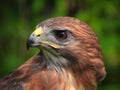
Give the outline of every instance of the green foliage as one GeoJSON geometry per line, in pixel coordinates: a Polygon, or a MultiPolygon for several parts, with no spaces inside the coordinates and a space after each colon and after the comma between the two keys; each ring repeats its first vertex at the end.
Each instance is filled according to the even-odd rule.
{"type": "Polygon", "coordinates": [[[119,12],[120,5],[120,1],[118,0],[103,0],[99,1],[95,0],[7,0],[7,3],[5,0],[1,0],[0,6],[1,16],[0,21],[1,19],[0,29],[1,27],[0,34],[0,61],[0,75],[1,77],[8,73],[12,71],[30,57],[34,55],[34,54],[38,52],[38,50],[32,49],[29,51],[27,51],[25,46],[26,44],[26,40],[29,34],[34,30],[35,26],[36,25],[43,20],[44,20],[51,17],[64,16],[72,16],[77,18],[89,24],[96,33],[100,41],[101,46],[103,53],[103,59],[105,63],[107,74],[106,78],[103,82],[103,83],[99,88],[98,86],[98,90],[117,90],[120,88],[119,84],[120,82],[119,78],[120,72],[120,54],[119,56],[120,50],[120,10],[119,12]]]}

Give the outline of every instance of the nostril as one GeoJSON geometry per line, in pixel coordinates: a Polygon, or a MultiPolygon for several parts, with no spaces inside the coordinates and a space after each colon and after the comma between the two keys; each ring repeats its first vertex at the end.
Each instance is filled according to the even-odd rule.
{"type": "Polygon", "coordinates": [[[39,34],[36,36],[39,37],[41,35],[39,34]]]}

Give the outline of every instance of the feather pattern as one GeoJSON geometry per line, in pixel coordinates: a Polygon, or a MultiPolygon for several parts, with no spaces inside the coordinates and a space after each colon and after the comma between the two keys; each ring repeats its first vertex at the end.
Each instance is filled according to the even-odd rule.
{"type": "Polygon", "coordinates": [[[36,55],[29,59],[27,61],[14,71],[8,75],[0,79],[0,90],[96,90],[97,84],[97,82],[99,82],[103,80],[106,74],[103,61],[102,60],[102,56],[98,40],[95,34],[89,26],[81,21],[77,19],[70,17],[60,17],[56,18],[52,18],[47,20],[39,24],[38,24],[36,28],[42,27],[46,32],[50,30],[58,29],[69,30],[71,33],[73,37],[68,41],[70,42],[66,44],[68,45],[63,45],[60,49],[46,46],[41,46],[40,48],[40,52],[36,55]]]}

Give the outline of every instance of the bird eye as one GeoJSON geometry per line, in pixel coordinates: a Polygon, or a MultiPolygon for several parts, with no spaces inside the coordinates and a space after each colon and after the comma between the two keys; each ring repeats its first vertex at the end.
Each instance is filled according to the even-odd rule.
{"type": "Polygon", "coordinates": [[[67,30],[55,30],[54,33],[55,37],[60,41],[65,40],[67,37],[67,30]]]}

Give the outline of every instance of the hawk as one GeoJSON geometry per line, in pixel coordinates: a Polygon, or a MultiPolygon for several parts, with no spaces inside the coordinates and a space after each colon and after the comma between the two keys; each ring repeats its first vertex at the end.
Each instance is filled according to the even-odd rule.
{"type": "Polygon", "coordinates": [[[44,21],[37,25],[35,31],[28,37],[26,45],[28,50],[31,47],[35,48],[39,48],[40,52],[29,59],[23,64],[14,71],[8,75],[0,79],[0,90],[96,90],[97,84],[99,82],[103,80],[106,74],[105,68],[102,59],[101,51],[99,43],[95,33],[92,30],[87,24],[75,18],[71,17],[58,17],[54,18],[51,18],[44,21]]]}

